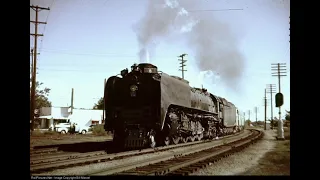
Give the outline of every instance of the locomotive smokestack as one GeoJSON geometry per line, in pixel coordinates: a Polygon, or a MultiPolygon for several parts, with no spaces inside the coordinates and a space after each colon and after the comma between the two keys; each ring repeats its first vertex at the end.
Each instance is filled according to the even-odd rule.
{"type": "Polygon", "coordinates": [[[146,55],[146,62],[149,63],[150,63],[149,57],[149,53],[148,50],[145,51],[146,53],[145,57],[146,55]]]}

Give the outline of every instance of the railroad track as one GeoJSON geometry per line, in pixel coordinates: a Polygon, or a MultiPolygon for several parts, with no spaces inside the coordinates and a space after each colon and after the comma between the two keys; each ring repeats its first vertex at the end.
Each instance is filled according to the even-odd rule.
{"type": "Polygon", "coordinates": [[[219,144],[212,147],[207,146],[190,151],[184,155],[180,154],[174,156],[170,158],[166,157],[156,157],[149,159],[142,160],[139,162],[130,163],[126,165],[121,165],[90,174],[88,175],[154,175],[187,175],[196,171],[206,166],[232,154],[236,152],[240,151],[244,148],[255,142],[263,136],[263,133],[260,131],[252,129],[250,134],[244,137],[240,138],[235,138],[227,142],[220,142],[219,144]],[[139,164],[139,167],[136,165],[139,164]]]}
{"type": "Polygon", "coordinates": [[[49,154],[56,153],[59,151],[58,148],[59,147],[53,147],[51,148],[46,148],[36,149],[30,148],[30,156],[39,155],[49,154]]]}
{"type": "MultiPolygon", "coordinates": [[[[211,140],[206,141],[198,141],[181,144],[176,145],[172,145],[161,147],[154,149],[150,148],[146,149],[130,151],[112,154],[108,154],[104,151],[100,151],[85,153],[76,153],[60,154],[62,155],[57,154],[42,156],[36,156],[30,157],[30,170],[31,174],[37,174],[50,171],[57,169],[61,169],[71,167],[78,166],[95,163],[104,162],[136,156],[155,153],[158,152],[167,151],[171,149],[184,148],[184,147],[193,146],[204,144],[211,142],[216,142],[211,140]]],[[[220,140],[225,139],[239,135],[244,135],[248,134],[242,131],[235,134],[222,137],[220,140]]]]}

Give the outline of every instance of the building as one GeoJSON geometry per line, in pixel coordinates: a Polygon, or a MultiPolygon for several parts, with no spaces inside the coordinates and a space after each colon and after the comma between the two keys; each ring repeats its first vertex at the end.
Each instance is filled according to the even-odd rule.
{"type": "Polygon", "coordinates": [[[87,123],[88,125],[101,124],[102,122],[103,114],[103,110],[98,110],[78,109],[73,109],[71,113],[71,111],[70,107],[42,107],[39,113],[39,117],[37,118],[37,122],[38,122],[35,128],[40,129],[48,129],[51,127],[53,130],[54,124],[62,123],[66,123],[70,122],[69,120],[72,116],[73,115],[77,114],[81,114],[82,117],[86,117],[83,119],[89,123],[87,123]]]}
{"type": "Polygon", "coordinates": [[[39,123],[35,128],[42,129],[47,129],[51,127],[53,128],[54,123],[57,123],[66,122],[68,118],[70,113],[68,111],[69,107],[41,107],[39,111],[39,117],[37,118],[39,123]]]}

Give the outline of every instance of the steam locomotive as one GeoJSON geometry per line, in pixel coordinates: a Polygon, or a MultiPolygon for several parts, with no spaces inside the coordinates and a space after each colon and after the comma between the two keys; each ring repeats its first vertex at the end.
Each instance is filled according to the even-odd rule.
{"type": "Polygon", "coordinates": [[[122,148],[141,148],[161,146],[172,144],[184,143],[191,141],[206,139],[211,139],[220,136],[233,133],[239,130],[237,125],[238,115],[238,111],[235,105],[223,98],[209,93],[206,89],[200,88],[193,88],[189,86],[189,82],[181,78],[169,75],[159,71],[156,66],[148,63],[133,64],[130,73],[127,68],[121,71],[121,77],[116,76],[112,76],[107,80],[104,93],[106,118],[104,126],[104,130],[113,132],[113,139],[114,147],[122,148]]]}

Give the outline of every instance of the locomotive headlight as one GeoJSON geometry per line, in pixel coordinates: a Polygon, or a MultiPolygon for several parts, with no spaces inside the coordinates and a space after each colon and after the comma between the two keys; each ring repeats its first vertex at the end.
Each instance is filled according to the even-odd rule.
{"type": "Polygon", "coordinates": [[[139,88],[135,85],[131,85],[130,88],[131,93],[130,91],[131,98],[132,97],[136,97],[136,92],[138,89],[139,88]]]}
{"type": "Polygon", "coordinates": [[[130,88],[131,91],[133,92],[139,89],[138,88],[136,85],[131,85],[130,88]]]}
{"type": "Polygon", "coordinates": [[[144,68],[144,73],[157,73],[157,68],[144,68]]]}

